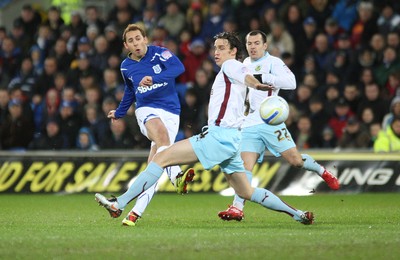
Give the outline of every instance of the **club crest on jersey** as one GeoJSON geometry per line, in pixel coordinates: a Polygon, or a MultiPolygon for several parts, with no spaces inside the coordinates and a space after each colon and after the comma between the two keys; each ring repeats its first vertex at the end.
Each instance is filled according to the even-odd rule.
{"type": "Polygon", "coordinates": [[[162,70],[159,64],[156,65],[152,67],[154,72],[154,73],[159,74],[162,70]]]}
{"type": "Polygon", "coordinates": [[[168,60],[171,56],[172,58],[172,53],[170,51],[166,50],[161,53],[161,56],[164,60],[168,60]]]}
{"type": "Polygon", "coordinates": [[[260,71],[261,70],[261,66],[259,65],[257,65],[255,69],[255,71],[260,71]]]}

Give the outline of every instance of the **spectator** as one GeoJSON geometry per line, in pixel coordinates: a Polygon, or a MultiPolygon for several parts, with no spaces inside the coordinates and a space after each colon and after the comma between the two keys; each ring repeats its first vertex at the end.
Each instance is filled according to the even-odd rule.
{"type": "Polygon", "coordinates": [[[308,114],[309,112],[309,101],[312,95],[312,91],[311,88],[303,83],[302,83],[297,87],[296,92],[296,96],[294,101],[293,102],[297,109],[300,114],[308,114]]]}
{"type": "Polygon", "coordinates": [[[97,27],[99,31],[100,35],[104,33],[104,29],[106,25],[103,19],[102,19],[98,9],[96,5],[89,5],[85,7],[85,19],[86,17],[85,23],[89,26],[93,25],[97,27]]]}
{"type": "Polygon", "coordinates": [[[195,80],[195,76],[197,69],[201,66],[202,62],[206,59],[208,54],[205,42],[201,39],[194,39],[190,45],[189,50],[189,54],[188,52],[187,56],[183,57],[183,63],[186,69],[184,73],[180,76],[180,80],[185,83],[189,83],[193,84],[195,80]]]}
{"type": "Polygon", "coordinates": [[[324,109],[324,104],[322,100],[319,96],[314,96],[310,98],[309,105],[309,109],[310,113],[309,115],[311,123],[311,130],[314,134],[314,135],[318,136],[318,140],[322,139],[321,129],[324,129],[328,122],[329,117],[325,110],[324,109]]]}
{"type": "Polygon", "coordinates": [[[337,76],[337,80],[339,81],[334,84],[338,84],[340,88],[341,93],[343,92],[343,88],[345,83],[348,82],[351,77],[351,73],[352,73],[350,65],[351,65],[351,61],[350,58],[346,52],[342,51],[337,51],[333,52],[329,60],[327,61],[326,66],[327,76],[331,73],[337,76]]]}
{"type": "Polygon", "coordinates": [[[343,134],[339,140],[339,144],[338,142],[340,148],[349,148],[353,149],[358,148],[367,148],[369,144],[370,138],[368,130],[361,124],[357,118],[353,116],[348,119],[343,134]]]}
{"type": "Polygon", "coordinates": [[[388,33],[386,37],[386,43],[388,47],[393,47],[396,51],[397,49],[397,56],[400,57],[400,36],[399,32],[393,31],[392,31],[388,33]]]}
{"type": "Polygon", "coordinates": [[[301,115],[298,120],[297,123],[297,131],[293,132],[292,135],[293,139],[296,144],[297,148],[300,150],[305,150],[316,146],[316,143],[313,143],[317,140],[313,137],[312,130],[311,132],[312,127],[311,122],[309,117],[305,115],[301,115]]]}
{"type": "Polygon", "coordinates": [[[333,6],[331,1],[323,0],[324,1],[318,0],[310,0],[310,4],[308,7],[308,16],[310,16],[314,18],[316,22],[317,28],[317,30],[321,32],[324,30],[324,26],[326,18],[331,16],[333,6]]]}
{"type": "Polygon", "coordinates": [[[369,130],[370,140],[368,146],[368,148],[372,148],[373,150],[374,144],[378,136],[380,131],[382,130],[381,125],[379,122],[374,122],[369,126],[369,130]]]}
{"type": "Polygon", "coordinates": [[[133,17],[128,9],[119,9],[117,12],[117,20],[111,23],[108,23],[114,25],[117,31],[117,35],[122,35],[124,31],[124,30],[128,24],[132,23],[133,19],[133,17]]]}
{"type": "Polygon", "coordinates": [[[275,21],[278,20],[278,16],[277,11],[273,6],[269,5],[268,5],[264,7],[261,12],[261,31],[262,31],[267,34],[271,33],[271,29],[270,25],[275,21]]]}
{"type": "Polygon", "coordinates": [[[390,112],[385,115],[382,121],[382,129],[385,130],[388,128],[395,117],[400,117],[400,96],[395,96],[391,102],[390,107],[390,112]]]}
{"type": "Polygon", "coordinates": [[[289,33],[285,28],[284,24],[281,22],[276,21],[271,24],[271,33],[267,35],[268,49],[268,50],[271,54],[272,55],[279,57],[281,57],[282,53],[288,52],[289,53],[293,55],[294,55],[294,42],[290,34],[289,33]]]}
{"type": "Polygon", "coordinates": [[[102,71],[104,71],[108,66],[107,62],[110,55],[108,42],[105,36],[101,35],[95,39],[94,44],[94,51],[93,55],[89,57],[89,59],[91,66],[97,70],[102,71]]]}
{"type": "Polygon", "coordinates": [[[94,53],[94,48],[92,44],[87,36],[81,36],[78,41],[77,50],[75,54],[78,55],[75,57],[79,57],[80,55],[84,55],[87,57],[89,57],[93,55],[94,53]]]}
{"type": "Polygon", "coordinates": [[[36,45],[33,45],[30,50],[29,55],[32,61],[33,65],[34,74],[37,76],[42,74],[44,69],[44,62],[45,56],[41,49],[36,45]]]}
{"type": "Polygon", "coordinates": [[[124,119],[120,119],[115,121],[110,125],[110,130],[111,132],[108,138],[102,139],[100,145],[101,149],[133,149],[136,143],[133,137],[130,133],[127,128],[127,125],[124,119]]]}
{"type": "Polygon", "coordinates": [[[16,87],[18,87],[22,90],[24,98],[22,99],[31,101],[35,92],[35,85],[34,85],[37,79],[37,75],[35,74],[32,61],[30,57],[25,57],[22,61],[20,68],[17,73],[15,77],[11,80],[8,86],[8,89],[12,89],[16,87]]]}
{"type": "Polygon", "coordinates": [[[294,45],[294,69],[292,69],[293,72],[298,71],[304,62],[304,54],[308,52],[308,50],[306,34],[303,27],[303,17],[300,8],[299,4],[295,2],[291,2],[288,6],[283,18],[283,21],[288,32],[291,36],[297,42],[294,45]]]}
{"type": "Polygon", "coordinates": [[[33,138],[34,128],[34,124],[32,118],[28,115],[23,113],[23,104],[21,100],[17,99],[11,99],[8,104],[9,115],[6,118],[2,123],[0,131],[0,137],[1,146],[3,150],[15,150],[17,151],[26,149],[33,138]]]}
{"type": "MultiPolygon", "coordinates": [[[[9,114],[8,108],[8,104],[10,100],[9,94],[7,90],[8,89],[0,88],[0,129],[2,125],[4,121],[5,121],[9,114]]],[[[0,147],[1,149],[1,145],[0,147]]]]}
{"type": "Polygon", "coordinates": [[[97,37],[101,35],[98,28],[94,25],[91,25],[87,27],[85,36],[88,38],[91,45],[92,46],[94,46],[94,42],[97,37]]]}
{"type": "Polygon", "coordinates": [[[42,74],[37,78],[35,86],[35,95],[37,96],[38,100],[42,100],[42,99],[50,88],[53,88],[55,85],[55,75],[57,74],[58,70],[58,66],[57,61],[55,57],[48,57],[45,59],[44,66],[44,70],[42,74]]]}
{"type": "Polygon", "coordinates": [[[371,39],[369,43],[369,47],[371,48],[375,55],[374,60],[376,65],[382,63],[383,61],[384,55],[384,51],[386,47],[385,37],[382,34],[376,33],[371,36],[371,39]]]}
{"type": "Polygon", "coordinates": [[[388,78],[391,73],[395,72],[400,71],[400,57],[397,56],[396,50],[391,47],[387,47],[384,49],[383,56],[383,63],[377,66],[374,70],[374,76],[378,85],[381,87],[385,87],[388,82],[388,78]]]}
{"type": "Polygon", "coordinates": [[[99,105],[103,102],[102,101],[103,98],[101,89],[95,85],[92,84],[85,88],[85,93],[84,99],[85,97],[84,103],[87,104],[95,105],[99,105]]]}
{"type": "MultiPolygon", "coordinates": [[[[115,26],[113,25],[107,25],[105,28],[105,36],[108,42],[109,50],[108,50],[111,55],[110,57],[112,57],[112,55],[115,55],[117,57],[118,57],[122,54],[122,50],[123,46],[122,40],[117,33],[117,30],[115,26]]],[[[119,61],[115,63],[118,65],[118,69],[119,67],[120,61],[118,60],[119,61]]]]}
{"type": "Polygon", "coordinates": [[[392,32],[400,29],[400,14],[399,14],[394,11],[393,4],[388,2],[386,2],[382,9],[380,14],[377,20],[378,29],[381,34],[386,35],[390,32],[392,32]]]}
{"type": "Polygon", "coordinates": [[[81,83],[82,78],[89,77],[94,77],[95,80],[99,78],[100,78],[100,74],[98,70],[92,66],[91,66],[89,58],[87,55],[82,53],[78,58],[78,65],[75,69],[70,69],[67,76],[68,81],[68,85],[74,86],[79,93],[83,94],[85,85],[84,87],[81,83]]]}
{"type": "Polygon", "coordinates": [[[23,56],[30,52],[29,51],[32,44],[31,40],[29,39],[27,34],[25,34],[22,24],[16,23],[14,23],[9,36],[14,42],[16,48],[20,50],[23,56]]]}
{"type": "Polygon", "coordinates": [[[184,27],[185,27],[185,23],[186,19],[184,14],[180,9],[180,7],[176,1],[169,1],[167,4],[166,9],[166,13],[162,16],[160,18],[158,22],[159,25],[164,27],[168,32],[169,35],[174,38],[177,39],[179,34],[184,27]]]}
{"type": "Polygon", "coordinates": [[[157,8],[149,7],[144,7],[142,13],[142,18],[136,21],[137,23],[141,23],[143,24],[143,28],[147,31],[150,38],[152,37],[154,28],[156,28],[158,21],[158,15],[159,15],[156,9],[157,8]]]}
{"type": "Polygon", "coordinates": [[[2,44],[4,39],[8,36],[7,30],[6,27],[2,26],[0,26],[0,48],[2,44]]]}
{"type": "Polygon", "coordinates": [[[358,88],[355,84],[351,83],[349,83],[344,86],[343,96],[346,101],[349,104],[351,112],[356,113],[358,110],[358,106],[360,102],[361,97],[360,96],[360,92],[358,88]]]}
{"type": "Polygon", "coordinates": [[[98,151],[99,149],[98,145],[96,144],[91,132],[89,128],[85,127],[83,127],[79,129],[79,131],[76,143],[76,148],[80,150],[91,151],[98,151]]]}
{"type": "MultiPolygon", "coordinates": [[[[200,105],[199,107],[199,102],[198,97],[192,87],[186,91],[185,96],[185,101],[183,105],[182,104],[182,108],[180,116],[180,130],[186,129],[190,129],[191,135],[187,136],[185,135],[183,139],[188,138],[192,136],[201,132],[201,129],[202,125],[197,124],[201,121],[200,118],[200,114],[202,111],[200,105]]],[[[190,133],[185,133],[188,134],[190,133]]]]}
{"type": "Polygon", "coordinates": [[[331,49],[336,49],[337,47],[339,37],[343,32],[341,28],[339,26],[338,22],[335,18],[331,17],[330,17],[326,19],[324,27],[324,31],[328,38],[328,42],[330,50],[331,49]]]}
{"type": "Polygon", "coordinates": [[[61,33],[61,28],[64,24],[64,20],[61,16],[61,10],[56,6],[50,6],[50,7],[47,12],[47,20],[46,20],[42,23],[46,25],[50,28],[50,39],[54,41],[59,38],[59,37],[61,33]]]}
{"type": "Polygon", "coordinates": [[[61,92],[62,94],[63,89],[67,87],[67,77],[65,73],[59,72],[55,74],[54,81],[54,87],[61,96],[61,92]]]}
{"type": "MultiPolygon", "coordinates": [[[[305,33],[305,37],[306,51],[302,54],[311,52],[312,48],[314,47],[315,39],[318,33],[316,22],[314,18],[312,17],[307,17],[303,22],[303,29],[305,33]]],[[[297,38],[295,38],[296,40],[297,42],[297,38]]]]}
{"type": "Polygon", "coordinates": [[[106,68],[103,72],[102,82],[101,86],[104,93],[104,97],[114,97],[117,88],[122,86],[121,82],[120,81],[120,75],[119,71],[110,68],[106,68]]]}
{"type": "Polygon", "coordinates": [[[202,37],[206,42],[211,44],[213,40],[214,35],[218,33],[223,31],[223,23],[225,18],[223,14],[223,9],[220,3],[216,1],[214,1],[209,4],[209,11],[208,15],[205,20],[202,30],[202,37]]]}
{"type": "Polygon", "coordinates": [[[262,1],[254,0],[246,0],[242,1],[239,1],[239,2],[234,9],[234,15],[236,22],[237,20],[238,27],[238,31],[242,33],[246,33],[250,31],[250,28],[248,22],[249,21],[254,17],[258,17],[258,13],[259,11],[262,7],[262,1]]]}
{"type": "Polygon", "coordinates": [[[363,127],[368,130],[371,124],[378,121],[376,119],[375,113],[372,108],[368,107],[365,107],[361,112],[360,123],[362,126],[363,127]]]}
{"type": "Polygon", "coordinates": [[[332,16],[338,23],[341,29],[347,32],[350,31],[353,25],[357,18],[358,13],[357,12],[357,4],[358,0],[340,0],[338,1],[337,1],[334,7],[332,12],[332,16]]]}
{"type": "Polygon", "coordinates": [[[59,117],[59,109],[61,100],[60,93],[54,88],[52,88],[47,91],[45,99],[41,102],[40,109],[35,110],[34,119],[37,133],[43,133],[46,127],[45,123],[52,119],[55,119],[59,117]]]}
{"type": "MultiPolygon", "coordinates": [[[[7,78],[10,79],[14,77],[15,77],[21,62],[22,56],[21,50],[15,46],[14,40],[8,37],[3,40],[0,51],[0,68],[1,74],[6,74],[7,78]]],[[[4,83],[8,85],[9,81],[4,83]]]]}
{"type": "Polygon", "coordinates": [[[357,114],[359,118],[361,116],[361,112],[365,107],[369,107],[372,108],[376,115],[376,119],[380,122],[382,122],[383,118],[389,111],[389,105],[387,101],[383,99],[380,95],[380,90],[379,86],[375,83],[371,83],[366,86],[364,91],[364,95],[359,104],[357,114]]]}
{"type": "Polygon", "coordinates": [[[335,115],[330,118],[328,122],[329,126],[333,129],[335,136],[337,140],[340,140],[344,132],[345,127],[349,118],[354,115],[351,111],[349,106],[347,102],[346,102],[344,98],[340,98],[337,102],[334,109],[335,115]]]}
{"type": "Polygon", "coordinates": [[[320,142],[318,146],[318,148],[326,149],[330,149],[338,147],[337,146],[337,140],[335,136],[334,132],[332,128],[328,126],[326,126],[322,131],[322,137],[320,142]]]}
{"type": "Polygon", "coordinates": [[[329,47],[328,40],[327,36],[323,33],[319,33],[316,37],[315,39],[315,43],[314,48],[311,53],[313,56],[315,60],[318,69],[322,72],[324,72],[325,67],[326,69],[327,62],[331,53],[329,47]]]}
{"type": "Polygon", "coordinates": [[[374,144],[374,151],[377,152],[400,152],[400,117],[395,117],[388,128],[385,130],[380,131],[376,140],[374,144]]]}
{"type": "Polygon", "coordinates": [[[203,111],[207,105],[210,97],[212,85],[211,81],[207,73],[203,68],[199,68],[196,72],[195,79],[193,86],[193,90],[194,90],[198,99],[198,101],[199,105],[203,107],[203,111]]]}
{"type": "Polygon", "coordinates": [[[168,32],[165,28],[161,26],[157,26],[153,31],[153,35],[151,41],[153,42],[150,44],[154,45],[164,47],[166,46],[166,42],[168,39],[168,32]]]}
{"type": "Polygon", "coordinates": [[[67,101],[62,100],[60,107],[60,116],[61,134],[66,136],[68,144],[66,145],[71,148],[77,147],[76,146],[76,142],[79,130],[82,124],[82,119],[77,110],[76,107],[73,102],[67,101]]]}
{"type": "Polygon", "coordinates": [[[49,56],[52,56],[56,58],[57,63],[57,67],[60,72],[64,72],[65,74],[70,68],[72,60],[73,62],[74,57],[73,55],[69,53],[67,47],[67,43],[64,39],[60,38],[58,38],[55,43],[54,48],[50,51],[49,56]]]}
{"type": "Polygon", "coordinates": [[[335,47],[336,50],[344,52],[348,55],[350,62],[353,63],[355,62],[355,55],[352,53],[354,52],[350,39],[349,35],[346,33],[342,33],[338,35],[337,43],[335,47]]]}
{"type": "Polygon", "coordinates": [[[382,92],[382,97],[386,100],[390,100],[396,96],[400,96],[400,68],[399,70],[391,72],[388,77],[387,83],[385,85],[382,92]]]}
{"type": "Polygon", "coordinates": [[[290,133],[293,133],[297,131],[297,122],[299,118],[300,114],[297,109],[295,105],[292,103],[288,103],[289,107],[289,114],[287,119],[285,122],[286,126],[290,133]]]}
{"type": "Polygon", "coordinates": [[[201,34],[203,30],[204,18],[204,17],[201,11],[194,11],[192,15],[189,18],[187,24],[187,29],[193,38],[197,38],[202,36],[201,34]]]}
{"type": "Polygon", "coordinates": [[[59,150],[66,149],[68,148],[67,144],[67,140],[65,136],[63,136],[60,132],[60,125],[58,121],[54,119],[49,119],[46,123],[45,130],[43,134],[42,134],[38,137],[32,140],[32,141],[29,145],[28,150],[59,150]]]}
{"type": "Polygon", "coordinates": [[[372,84],[375,83],[375,80],[373,71],[371,67],[363,68],[360,74],[360,78],[358,83],[359,85],[358,87],[361,92],[363,93],[365,89],[365,88],[368,84],[372,84]]]}
{"type": "Polygon", "coordinates": [[[336,85],[328,85],[326,88],[324,95],[324,109],[329,116],[332,117],[335,113],[335,109],[337,102],[341,96],[338,88],[336,85]]]}
{"type": "Polygon", "coordinates": [[[32,103],[29,102],[29,100],[25,99],[24,93],[23,92],[20,87],[21,86],[15,86],[14,88],[8,89],[10,99],[20,100],[22,103],[23,108],[23,112],[24,116],[26,116],[32,119],[33,118],[32,109],[32,103]]]}
{"type": "MultiPolygon", "coordinates": [[[[127,10],[127,15],[132,19],[138,14],[137,10],[130,4],[129,0],[115,0],[114,3],[113,7],[109,11],[107,15],[106,22],[108,24],[114,23],[118,21],[118,14],[120,10],[127,10]]],[[[123,35],[121,34],[120,34],[118,35],[123,35]]]]}
{"type": "Polygon", "coordinates": [[[83,20],[81,14],[80,15],[79,11],[72,11],[70,17],[71,15],[71,20],[70,24],[67,25],[69,31],[70,29],[71,33],[71,37],[72,35],[75,39],[79,39],[84,36],[85,36],[87,26],[83,20]]]}
{"type": "Polygon", "coordinates": [[[99,144],[102,139],[104,139],[108,138],[108,134],[109,124],[108,120],[105,120],[105,117],[97,104],[88,104],[84,106],[84,113],[83,126],[85,126],[90,130],[96,144],[99,144]]]}
{"type": "Polygon", "coordinates": [[[34,38],[37,32],[37,30],[42,21],[42,19],[39,13],[33,8],[31,4],[24,4],[21,9],[20,16],[14,19],[14,23],[16,23],[22,25],[24,32],[28,37],[28,42],[33,45],[34,38]]]}
{"type": "Polygon", "coordinates": [[[357,6],[358,18],[354,25],[352,26],[351,31],[351,37],[352,43],[355,48],[359,48],[366,47],[369,43],[371,36],[378,32],[377,21],[377,17],[374,11],[374,7],[373,2],[367,1],[360,1],[357,6]]]}

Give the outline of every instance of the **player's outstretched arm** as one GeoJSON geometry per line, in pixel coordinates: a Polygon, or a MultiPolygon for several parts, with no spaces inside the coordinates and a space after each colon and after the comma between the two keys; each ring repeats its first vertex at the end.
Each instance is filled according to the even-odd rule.
{"type": "Polygon", "coordinates": [[[245,84],[248,86],[258,90],[265,91],[271,90],[275,88],[269,84],[261,83],[253,76],[249,74],[245,76],[245,84]]]}

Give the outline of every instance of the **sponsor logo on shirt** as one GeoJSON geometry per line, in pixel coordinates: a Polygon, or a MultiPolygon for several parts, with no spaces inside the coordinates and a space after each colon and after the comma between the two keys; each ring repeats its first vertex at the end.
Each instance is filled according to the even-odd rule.
{"type": "Polygon", "coordinates": [[[139,86],[137,89],[136,93],[138,92],[142,94],[164,86],[166,86],[169,84],[166,82],[162,83],[157,83],[150,86],[139,86]]]}

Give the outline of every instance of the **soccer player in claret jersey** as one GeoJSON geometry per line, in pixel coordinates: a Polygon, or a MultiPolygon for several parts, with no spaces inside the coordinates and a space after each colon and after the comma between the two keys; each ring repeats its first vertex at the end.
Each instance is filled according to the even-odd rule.
{"type": "Polygon", "coordinates": [[[205,169],[210,169],[216,165],[219,165],[229,183],[238,195],[245,199],[250,200],[272,210],[285,213],[302,224],[313,224],[313,212],[298,210],[289,206],[271,192],[262,188],[252,188],[247,179],[240,154],[241,128],[244,118],[244,104],[247,86],[267,92],[271,87],[267,84],[260,83],[239,60],[241,49],[241,43],[236,34],[223,32],[215,36],[215,52],[214,56],[216,64],[221,68],[214,81],[209,101],[208,118],[208,128],[200,134],[175,143],[166,149],[156,154],[145,170],[141,173],[127,191],[112,202],[97,194],[96,198],[109,212],[115,212],[123,208],[133,199],[137,197],[159,179],[163,172],[163,168],[170,165],[187,164],[199,161],[205,169]]]}
{"type": "MultiPolygon", "coordinates": [[[[162,151],[174,142],[179,128],[180,103],[175,86],[175,80],[180,74],[184,72],[184,66],[177,57],[166,48],[155,46],[148,46],[148,39],[144,30],[139,26],[135,24],[130,24],[125,29],[123,35],[124,47],[129,51],[128,55],[121,64],[120,68],[125,84],[124,95],[117,109],[109,112],[108,117],[113,121],[123,117],[132,104],[135,102],[135,114],[141,131],[148,139],[152,141],[148,161],[150,162],[154,155],[158,152],[162,151]]],[[[135,226],[137,220],[142,214],[153,197],[157,183],[154,183],[151,187],[141,194],[133,208],[122,222],[125,226],[135,226]]],[[[187,192],[187,184],[192,181],[195,172],[190,168],[183,174],[179,166],[170,166],[166,168],[168,176],[175,187],[178,193],[183,194],[187,192]]],[[[123,208],[116,211],[110,211],[110,215],[114,218],[119,217],[122,212],[123,208]]],[[[106,199],[103,195],[98,194],[95,199],[104,200],[115,201],[117,198],[106,199]]]]}
{"type": "MultiPolygon", "coordinates": [[[[245,119],[242,132],[241,155],[244,162],[245,171],[248,179],[251,184],[252,176],[252,170],[257,162],[262,162],[266,148],[276,157],[282,156],[290,165],[307,170],[312,171],[319,175],[327,184],[332,190],[339,190],[339,183],[336,177],[318,163],[308,154],[300,154],[284,122],[278,125],[269,125],[263,122],[258,112],[262,101],[268,96],[277,95],[280,89],[296,89],[296,83],[295,76],[280,58],[272,56],[266,51],[268,46],[266,40],[266,35],[261,31],[256,30],[247,34],[246,39],[246,48],[249,55],[243,63],[257,79],[273,87],[268,92],[250,89],[248,97],[249,101],[248,114],[245,119]]],[[[233,205],[229,206],[227,210],[219,212],[218,215],[222,220],[234,220],[241,221],[244,217],[243,209],[244,207],[244,200],[235,194],[233,205]]]]}

